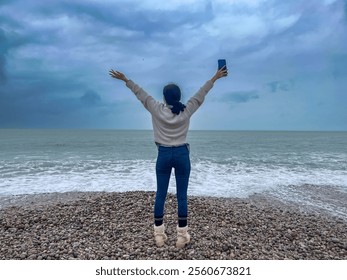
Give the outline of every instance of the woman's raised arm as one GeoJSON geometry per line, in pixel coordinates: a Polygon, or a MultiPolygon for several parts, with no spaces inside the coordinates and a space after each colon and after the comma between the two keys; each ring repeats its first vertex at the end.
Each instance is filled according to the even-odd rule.
{"type": "Polygon", "coordinates": [[[213,83],[217,80],[228,75],[228,70],[227,72],[226,66],[222,66],[224,67],[222,68],[216,72],[214,76],[211,79],[211,80],[213,83]]]}
{"type": "Polygon", "coordinates": [[[130,79],[126,79],[128,78],[122,73],[118,71],[114,71],[112,68],[109,72],[109,73],[111,76],[113,78],[121,80],[125,82],[126,82],[130,79]]]}

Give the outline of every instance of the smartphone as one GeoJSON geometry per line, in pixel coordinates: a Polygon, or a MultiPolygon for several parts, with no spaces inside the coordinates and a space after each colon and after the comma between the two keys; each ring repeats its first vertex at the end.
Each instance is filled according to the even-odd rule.
{"type": "Polygon", "coordinates": [[[224,59],[219,59],[218,62],[218,70],[219,70],[225,66],[225,70],[227,70],[226,65],[226,60],[224,59]]]}

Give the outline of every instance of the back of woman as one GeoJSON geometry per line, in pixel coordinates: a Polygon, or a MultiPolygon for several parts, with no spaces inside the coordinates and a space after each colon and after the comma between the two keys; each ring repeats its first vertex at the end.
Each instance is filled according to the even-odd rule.
{"type": "Polygon", "coordinates": [[[126,85],[136,96],[150,113],[152,117],[152,121],[154,136],[154,141],[158,148],[158,154],[156,164],[156,175],[157,187],[154,210],[154,238],[157,246],[163,246],[167,238],[165,233],[164,216],[164,209],[172,168],[175,172],[177,204],[178,206],[177,217],[178,221],[177,226],[177,236],[176,247],[182,248],[190,242],[190,236],[188,232],[188,203],[187,194],[189,179],[191,168],[189,153],[189,145],[186,140],[191,117],[202,104],[207,94],[211,89],[216,81],[221,78],[227,76],[227,69],[224,67],[217,71],[214,76],[203,85],[195,95],[193,95],[185,105],[180,102],[181,98],[181,90],[176,84],[167,84],[163,89],[163,95],[164,103],[158,101],[122,73],[118,71],[110,70],[110,75],[114,78],[124,81],[126,85]]]}

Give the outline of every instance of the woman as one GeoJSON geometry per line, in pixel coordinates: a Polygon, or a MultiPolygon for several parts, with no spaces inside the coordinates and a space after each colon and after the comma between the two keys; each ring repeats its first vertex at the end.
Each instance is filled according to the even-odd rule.
{"type": "Polygon", "coordinates": [[[206,82],[194,96],[190,98],[186,105],[180,103],[181,95],[180,88],[174,84],[169,84],[163,88],[164,103],[157,101],[131,80],[126,77],[123,73],[111,69],[109,73],[114,78],[124,81],[126,85],[136,96],[142,103],[145,108],[151,113],[155,143],[158,147],[158,155],[156,165],[156,169],[157,189],[154,210],[154,233],[155,241],[157,246],[163,246],[167,238],[163,221],[164,219],[164,207],[172,168],[175,168],[176,188],[177,192],[178,212],[177,238],[176,247],[183,248],[186,244],[190,242],[190,236],[188,232],[187,220],[188,216],[187,193],[190,170],[189,145],[186,141],[190,118],[193,114],[202,104],[206,95],[213,86],[214,82],[223,77],[227,76],[227,71],[224,66],[222,69],[218,70],[212,78],[206,82]]]}

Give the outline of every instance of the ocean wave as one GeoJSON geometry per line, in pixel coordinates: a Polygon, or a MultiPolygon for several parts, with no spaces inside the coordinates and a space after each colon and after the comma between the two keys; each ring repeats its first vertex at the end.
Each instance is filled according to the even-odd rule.
{"type": "MultiPolygon", "coordinates": [[[[139,190],[156,190],[155,165],[155,159],[151,160],[68,160],[50,161],[4,162],[0,162],[0,195],[23,194],[54,192],[81,191],[116,191],[139,190]]],[[[266,163],[260,164],[249,163],[243,161],[231,160],[218,163],[212,160],[204,159],[194,159],[192,163],[192,168],[189,189],[189,193],[193,195],[236,197],[247,197],[255,193],[261,193],[267,191],[274,191],[282,186],[311,184],[316,185],[324,185],[339,186],[347,189],[347,171],[343,169],[313,168],[303,165],[279,165],[266,163]]],[[[169,188],[169,192],[175,192],[175,183],[174,172],[172,172],[169,188]]]]}

